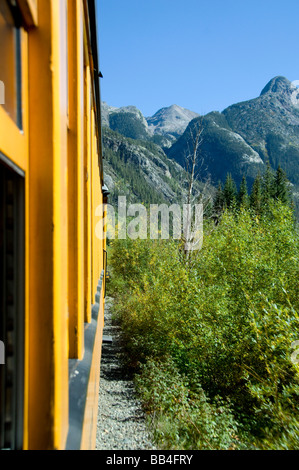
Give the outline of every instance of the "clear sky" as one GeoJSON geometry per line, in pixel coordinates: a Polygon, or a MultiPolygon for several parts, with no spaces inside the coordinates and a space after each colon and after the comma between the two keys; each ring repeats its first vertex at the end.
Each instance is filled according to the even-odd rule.
{"type": "Polygon", "coordinates": [[[146,116],[151,116],[160,108],[176,104],[202,114],[215,110],[221,111],[231,104],[257,97],[270,79],[278,75],[286,76],[290,81],[299,80],[299,0],[98,0],[98,10],[100,67],[104,77],[101,81],[102,100],[115,107],[134,105],[146,116]]]}

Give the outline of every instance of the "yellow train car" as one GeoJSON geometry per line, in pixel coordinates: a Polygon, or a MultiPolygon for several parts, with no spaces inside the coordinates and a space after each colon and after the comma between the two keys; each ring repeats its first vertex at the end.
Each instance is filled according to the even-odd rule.
{"type": "Polygon", "coordinates": [[[100,236],[96,236],[96,228],[104,217],[107,192],[103,179],[99,69],[97,38],[97,0],[0,0],[0,309],[0,449],[34,450],[95,449],[100,360],[104,314],[105,273],[106,269],[105,226],[100,236]]]}

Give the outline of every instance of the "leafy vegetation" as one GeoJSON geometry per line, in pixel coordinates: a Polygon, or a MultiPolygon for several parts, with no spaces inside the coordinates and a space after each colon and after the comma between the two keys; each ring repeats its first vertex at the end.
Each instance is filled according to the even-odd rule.
{"type": "MultiPolygon", "coordinates": [[[[291,208],[276,196],[268,200],[267,211],[241,205],[224,209],[217,228],[212,221],[205,221],[204,245],[201,251],[192,253],[191,261],[186,262],[183,248],[178,242],[157,240],[115,240],[111,247],[112,279],[109,286],[110,292],[115,298],[116,314],[122,325],[131,365],[136,370],[136,382],[155,431],[155,435],[160,447],[170,449],[294,449],[299,447],[299,366],[291,360],[293,342],[299,340],[299,306],[298,289],[299,267],[299,246],[298,235],[291,208]]],[[[264,177],[260,187],[266,187],[264,177]]]]}
{"type": "MultiPolygon", "coordinates": [[[[114,240],[110,245],[112,274],[109,289],[115,300],[116,315],[123,328],[130,365],[136,373],[136,385],[152,423],[159,446],[166,449],[299,449],[299,366],[294,361],[294,342],[299,341],[299,301],[298,296],[299,242],[290,195],[290,186],[280,164],[292,175],[292,184],[298,184],[295,170],[297,150],[291,139],[287,144],[278,127],[268,123],[268,113],[259,115],[266,121],[252,126],[256,112],[254,106],[263,99],[229,108],[225,114],[211,113],[204,118],[205,133],[200,152],[204,163],[210,155],[207,173],[212,171],[213,181],[220,180],[212,206],[206,213],[203,249],[186,258],[182,242],[155,240],[114,240]],[[266,165],[256,159],[246,142],[261,155],[266,165]],[[248,125],[238,111],[249,107],[248,125]],[[249,155],[248,161],[240,159],[240,155],[249,155]],[[261,141],[259,127],[263,129],[261,141]],[[239,133],[243,140],[231,131],[239,133]]],[[[146,182],[136,155],[123,140],[119,146],[106,148],[106,160],[116,174],[120,176],[113,197],[122,192],[130,192],[141,202],[148,204],[165,202],[161,194],[146,182]]],[[[127,137],[126,141],[142,148],[142,154],[161,168],[167,167],[172,178],[165,176],[164,180],[177,195],[181,189],[176,176],[182,176],[175,164],[170,162],[144,130],[133,114],[110,115],[110,126],[127,137]]],[[[181,162],[190,141],[189,135],[196,119],[167,154],[181,162]]],[[[205,176],[204,164],[200,176],[205,176]]]]}

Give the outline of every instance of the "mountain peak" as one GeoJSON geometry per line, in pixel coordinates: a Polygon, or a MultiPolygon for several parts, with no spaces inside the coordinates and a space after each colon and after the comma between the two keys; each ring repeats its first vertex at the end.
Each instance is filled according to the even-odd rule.
{"type": "Polygon", "coordinates": [[[169,134],[169,133],[174,135],[177,137],[183,133],[191,120],[198,116],[198,114],[194,112],[180,106],[174,104],[170,106],[162,108],[155,113],[154,116],[147,118],[147,120],[150,130],[154,133],[169,134]]]}
{"type": "Polygon", "coordinates": [[[288,94],[292,93],[293,90],[291,82],[286,78],[282,76],[276,76],[268,82],[268,83],[264,88],[261,93],[261,96],[266,94],[269,93],[274,93],[283,94],[287,93],[288,94]]]}

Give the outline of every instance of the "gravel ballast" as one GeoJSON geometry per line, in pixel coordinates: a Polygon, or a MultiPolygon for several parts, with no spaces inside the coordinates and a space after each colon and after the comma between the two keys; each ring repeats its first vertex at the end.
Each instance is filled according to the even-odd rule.
{"type": "Polygon", "coordinates": [[[151,440],[150,433],[146,425],[146,419],[141,404],[136,395],[133,381],[131,375],[125,368],[123,359],[125,354],[121,344],[121,330],[119,326],[113,324],[112,317],[113,299],[107,297],[105,307],[105,316],[104,339],[102,347],[101,368],[99,395],[98,418],[96,446],[96,450],[157,450],[151,440]],[[113,342],[108,342],[111,337],[113,342]]]}

